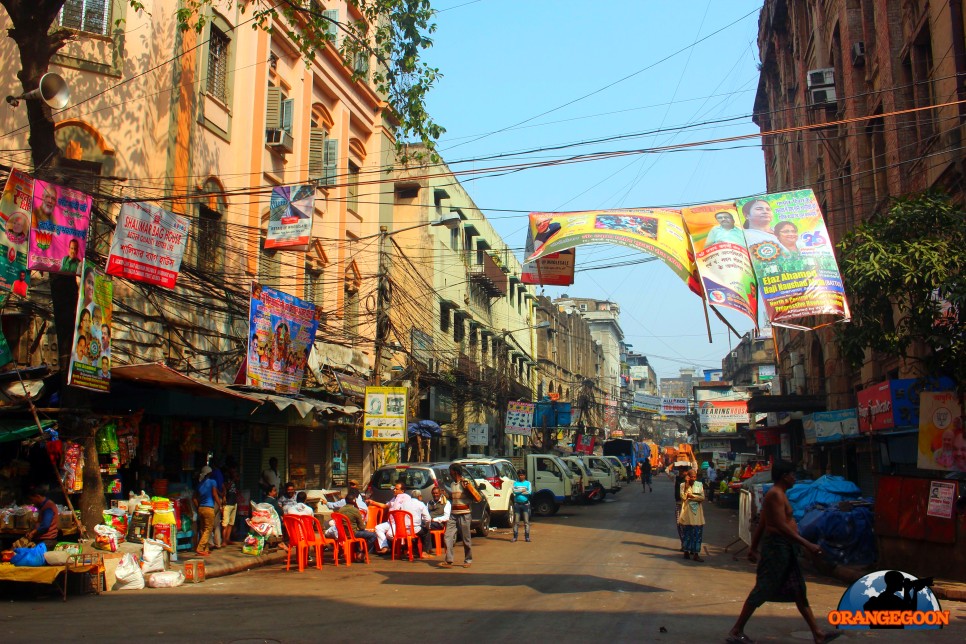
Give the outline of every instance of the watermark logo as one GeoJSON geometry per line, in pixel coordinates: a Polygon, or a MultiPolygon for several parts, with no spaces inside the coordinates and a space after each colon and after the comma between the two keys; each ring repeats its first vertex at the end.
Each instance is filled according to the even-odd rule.
{"type": "Polygon", "coordinates": [[[918,578],[902,571],[890,570],[870,573],[853,583],[843,594],[837,609],[828,614],[829,624],[845,630],[892,629],[927,630],[940,629],[949,623],[949,612],[943,610],[931,589],[933,578],[918,578]]]}

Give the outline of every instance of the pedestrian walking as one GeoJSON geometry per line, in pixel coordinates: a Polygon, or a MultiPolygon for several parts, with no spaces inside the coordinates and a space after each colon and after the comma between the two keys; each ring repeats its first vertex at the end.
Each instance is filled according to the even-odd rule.
{"type": "Polygon", "coordinates": [[[689,558],[698,562],[705,561],[700,556],[705,520],[703,511],[704,493],[704,488],[701,482],[697,481],[697,473],[693,468],[688,470],[685,476],[685,480],[681,485],[680,495],[682,500],[681,509],[678,516],[678,522],[683,535],[682,544],[685,559],[689,558]]]}
{"type": "Polygon", "coordinates": [[[212,469],[208,466],[204,466],[199,473],[199,484],[195,492],[194,500],[197,511],[200,529],[200,536],[196,548],[196,554],[205,558],[210,554],[209,543],[214,527],[215,511],[217,506],[221,505],[221,499],[216,482],[212,476],[212,469]]]}
{"type": "Polygon", "coordinates": [[[652,467],[649,459],[645,459],[637,465],[640,467],[639,474],[642,484],[642,491],[648,491],[653,492],[652,485],[652,467]]]}
{"type": "Polygon", "coordinates": [[[681,492],[682,486],[685,481],[685,471],[681,469],[676,470],[669,468],[668,472],[668,476],[674,479],[674,487],[675,512],[674,516],[678,534],[680,540],[682,552],[686,552],[684,546],[684,538],[683,527],[678,519],[681,515],[682,503],[681,492]]]}
{"type": "Polygon", "coordinates": [[[814,556],[823,553],[818,545],[807,540],[799,534],[786,493],[795,483],[795,466],[787,462],[776,462],[772,468],[772,480],[774,484],[764,497],[759,524],[754,533],[748,552],[749,561],[758,562],[756,584],[746,599],[739,616],[727,639],[728,644],[747,644],[752,641],[744,632],[744,628],[756,609],[766,602],[794,602],[807,623],[815,642],[819,644],[830,641],[841,635],[839,631],[823,631],[819,628],[808,602],[804,575],[799,565],[798,556],[802,548],[814,556]]]}
{"type": "Polygon", "coordinates": [[[513,532],[512,542],[518,541],[518,531],[520,522],[524,522],[525,536],[525,541],[530,543],[530,524],[531,506],[532,486],[530,481],[526,480],[526,471],[520,468],[517,472],[518,479],[514,482],[512,490],[513,494],[513,509],[515,517],[513,532]]]}
{"type": "Polygon", "coordinates": [[[449,470],[453,481],[449,488],[449,495],[451,502],[451,513],[447,524],[444,538],[446,547],[445,560],[439,564],[439,568],[452,568],[454,560],[454,552],[457,530],[463,542],[464,558],[463,568],[469,568],[472,563],[471,516],[471,505],[474,501],[478,502],[483,498],[470,479],[464,476],[461,466],[457,464],[451,464],[449,470]]]}

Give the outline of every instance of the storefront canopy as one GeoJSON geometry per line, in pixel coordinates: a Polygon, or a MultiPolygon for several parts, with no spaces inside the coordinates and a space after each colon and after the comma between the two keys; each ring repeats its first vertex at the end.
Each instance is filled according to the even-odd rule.
{"type": "Polygon", "coordinates": [[[235,391],[225,386],[195,379],[180,373],[160,363],[145,363],[132,365],[116,366],[111,368],[111,377],[115,380],[122,380],[143,385],[155,385],[183,390],[192,395],[211,398],[232,398],[260,404],[261,399],[246,393],[235,391]]]}
{"type": "Polygon", "coordinates": [[[360,407],[350,406],[345,406],[315,399],[301,398],[295,398],[262,392],[246,392],[245,395],[262,402],[274,404],[280,411],[292,407],[298,411],[302,418],[306,418],[312,411],[322,412],[327,414],[336,413],[351,415],[360,411],[360,407]]]}
{"type": "MultiPolygon", "coordinates": [[[[0,443],[6,442],[19,441],[31,438],[39,437],[39,432],[36,423],[32,421],[28,422],[23,420],[6,420],[0,420],[0,443]]],[[[56,425],[56,422],[52,420],[44,420],[41,424],[45,429],[56,425]]]]}

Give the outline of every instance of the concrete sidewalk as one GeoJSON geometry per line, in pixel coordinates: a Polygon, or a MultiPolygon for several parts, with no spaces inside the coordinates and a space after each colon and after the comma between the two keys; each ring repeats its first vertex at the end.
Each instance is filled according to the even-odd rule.
{"type": "MultiPolygon", "coordinates": [[[[211,554],[207,557],[199,557],[192,551],[178,552],[178,562],[172,562],[171,569],[179,569],[183,571],[185,561],[193,560],[203,560],[205,564],[206,578],[213,578],[243,572],[257,567],[280,564],[284,565],[287,553],[283,548],[267,549],[261,555],[255,556],[242,553],[241,545],[237,544],[211,550],[211,554]]],[[[294,560],[292,565],[298,565],[294,560]]]]}

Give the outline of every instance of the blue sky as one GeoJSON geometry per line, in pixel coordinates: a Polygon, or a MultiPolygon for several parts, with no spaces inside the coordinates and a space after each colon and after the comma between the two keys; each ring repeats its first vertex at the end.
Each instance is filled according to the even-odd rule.
{"type": "MultiPolygon", "coordinates": [[[[705,0],[694,2],[623,0],[594,3],[567,0],[434,0],[438,30],[425,60],[444,75],[427,102],[434,119],[448,130],[438,143],[442,157],[454,170],[554,160],[595,153],[643,149],[758,132],[750,117],[757,85],[757,24],[761,0],[705,0]],[[496,161],[479,160],[494,155],[510,155],[496,161]]],[[[765,191],[763,157],[757,138],[746,141],[675,152],[640,154],[462,179],[463,186],[509,245],[523,250],[528,212],[668,206],[728,200],[765,191]]],[[[648,356],[659,377],[677,376],[680,367],[717,368],[729,348],[728,330],[711,315],[714,343],[709,344],[701,302],[663,263],[656,261],[617,267],[606,266],[646,257],[638,252],[611,246],[578,247],[576,281],[572,287],[545,287],[545,295],[607,298],[622,305],[621,326],[633,349],[648,356]]],[[[737,314],[725,316],[742,334],[751,328],[751,322],[737,314]]]]}

